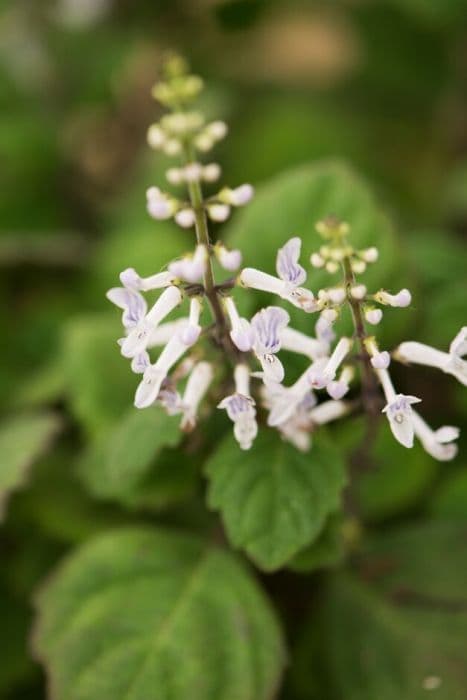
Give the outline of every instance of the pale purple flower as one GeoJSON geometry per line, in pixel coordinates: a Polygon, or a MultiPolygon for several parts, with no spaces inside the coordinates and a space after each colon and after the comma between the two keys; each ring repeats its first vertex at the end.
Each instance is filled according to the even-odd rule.
{"type": "Polygon", "coordinates": [[[137,326],[143,319],[147,311],[147,304],[145,299],[139,292],[126,288],[112,288],[105,295],[110,301],[123,310],[122,319],[123,326],[127,329],[131,329],[137,326]]]}
{"type": "Polygon", "coordinates": [[[181,429],[188,432],[194,429],[196,422],[199,405],[207,391],[214,375],[212,365],[207,362],[203,361],[196,364],[190,373],[181,402],[183,415],[181,425],[181,429]]]}
{"type": "Polygon", "coordinates": [[[241,448],[245,450],[250,449],[258,431],[256,417],[255,402],[249,394],[249,370],[246,365],[240,364],[235,367],[234,375],[236,392],[225,398],[218,404],[218,408],[225,409],[230,419],[234,424],[234,435],[241,448]]]}
{"type": "Polygon", "coordinates": [[[241,251],[237,249],[229,250],[222,244],[216,244],[214,251],[217,258],[221,266],[225,269],[229,271],[233,271],[237,270],[240,266],[242,262],[242,256],[241,251]]]}
{"type": "Polygon", "coordinates": [[[434,432],[416,411],[412,411],[412,421],[415,434],[422,444],[425,450],[434,458],[441,461],[448,461],[452,459],[457,455],[458,447],[454,442],[459,436],[459,428],[452,426],[443,426],[434,432]]]}
{"type": "Polygon", "coordinates": [[[255,335],[250,323],[244,318],[240,317],[235,303],[232,297],[226,297],[224,303],[229,319],[231,326],[230,336],[233,343],[240,351],[245,352],[249,351],[253,346],[255,335]]]}
{"type": "Polygon", "coordinates": [[[467,325],[461,329],[452,342],[450,346],[449,352],[444,352],[427,345],[413,341],[403,342],[397,349],[394,354],[397,359],[404,362],[411,362],[434,367],[440,369],[444,372],[453,376],[466,387],[467,385],[467,361],[463,359],[467,352],[467,325]]]}
{"type": "Polygon", "coordinates": [[[278,252],[276,262],[276,270],[279,277],[286,282],[288,282],[295,287],[299,286],[305,282],[306,278],[306,273],[304,269],[298,262],[300,256],[301,246],[301,239],[298,237],[292,237],[278,252]]]}
{"type": "Polygon", "coordinates": [[[352,346],[352,341],[346,337],[340,339],[328,361],[324,364],[321,362],[313,365],[308,374],[309,381],[312,388],[316,389],[320,389],[324,388],[335,379],[336,371],[349,352],[352,346]]]}
{"type": "Polygon", "coordinates": [[[275,355],[281,349],[281,333],[288,323],[290,319],[289,315],[285,310],[278,307],[271,306],[261,310],[251,319],[251,325],[254,335],[253,349],[263,369],[262,377],[265,382],[269,381],[280,382],[284,379],[284,370],[282,364],[275,355]]]}
{"type": "Polygon", "coordinates": [[[122,355],[131,358],[141,353],[146,349],[152,333],[158,325],[175,307],[179,305],[182,299],[182,294],[178,287],[170,286],[165,289],[148,313],[133,326],[121,346],[122,355]]]}
{"type": "Polygon", "coordinates": [[[380,352],[376,351],[372,356],[370,361],[374,369],[386,369],[390,366],[391,358],[389,352],[385,351],[380,352]]]}
{"type": "Polygon", "coordinates": [[[301,354],[313,360],[323,357],[328,355],[329,347],[329,343],[318,340],[288,326],[281,331],[282,349],[301,354]]]}

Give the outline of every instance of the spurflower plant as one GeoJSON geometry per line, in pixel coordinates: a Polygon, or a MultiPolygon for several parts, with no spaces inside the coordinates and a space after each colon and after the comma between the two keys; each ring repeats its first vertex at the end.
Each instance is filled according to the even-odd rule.
{"type": "MultiPolygon", "coordinates": [[[[159,403],[171,415],[181,414],[181,430],[190,431],[196,427],[199,408],[203,401],[226,411],[240,449],[250,450],[257,435],[259,415],[287,441],[303,452],[311,448],[311,436],[318,426],[343,417],[359,408],[374,416],[379,411],[385,415],[395,439],[406,448],[412,448],[416,436],[428,453],[440,461],[454,458],[459,429],[448,425],[433,431],[413,407],[423,399],[396,392],[390,375],[391,353],[380,347],[371,327],[382,323],[384,307],[404,309],[412,304],[412,294],[406,287],[394,293],[384,289],[370,291],[360,279],[368,266],[378,262],[378,247],[355,249],[348,224],[331,215],[315,225],[324,243],[309,258],[311,270],[323,268],[332,278],[341,270],[340,283],[313,290],[313,279],[301,262],[302,239],[294,235],[277,251],[275,272],[244,265],[241,251],[213,241],[209,222],[225,222],[235,208],[247,206],[255,192],[249,183],[222,187],[214,194],[205,197],[203,185],[216,183],[221,176],[221,166],[214,162],[203,163],[200,159],[228,134],[224,121],[209,121],[192,106],[204,86],[200,77],[189,74],[183,61],[174,58],[167,64],[165,79],[154,87],[153,95],[169,112],[148,129],[148,144],[179,162],[165,173],[170,186],[186,189],[186,197],[152,185],[147,189],[147,213],[156,220],[173,218],[180,227],[193,230],[194,248],[179,259],[167,262],[167,269],[143,278],[131,267],[120,274],[121,286],[108,290],[107,298],[122,309],[123,337],[118,341],[122,355],[130,360],[132,372],[142,375],[133,404],[140,410],[159,403]],[[235,298],[238,287],[271,294],[270,304],[247,319],[240,314],[235,298]],[[305,356],[309,364],[300,377],[291,383],[280,355],[282,349],[305,356]],[[296,307],[309,316],[309,333],[291,327],[287,305],[296,307]],[[210,390],[222,366],[232,390],[225,396],[210,390]],[[346,310],[350,312],[354,331],[351,337],[337,337],[337,327],[346,310]],[[362,388],[360,401],[345,399],[359,381],[362,388]],[[158,299],[149,307],[143,293],[159,289],[158,299]],[[182,318],[167,320],[179,306],[183,311],[182,318]],[[218,355],[212,360],[210,346],[215,346],[218,355]],[[224,274],[216,275],[214,262],[224,274]],[[153,347],[160,351],[155,359],[152,354],[153,347]]],[[[396,360],[433,366],[467,384],[467,327],[462,327],[447,353],[413,341],[405,341],[391,354],[396,360]]]]}

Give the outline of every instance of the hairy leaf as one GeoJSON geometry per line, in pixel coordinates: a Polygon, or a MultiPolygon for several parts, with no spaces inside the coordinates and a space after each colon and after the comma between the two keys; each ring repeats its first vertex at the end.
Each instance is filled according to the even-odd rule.
{"type": "Polygon", "coordinates": [[[262,700],[269,700],[275,695],[284,661],[281,633],[269,603],[248,573],[231,555],[210,547],[197,538],[146,528],[132,528],[113,532],[94,539],[67,560],[37,597],[38,617],[34,642],[35,651],[47,667],[52,696],[64,700],[262,700]]]}
{"type": "Polygon", "coordinates": [[[310,453],[302,453],[284,441],[274,432],[264,429],[260,433],[252,448],[246,452],[242,452],[232,437],[227,437],[206,465],[206,472],[210,478],[209,505],[221,511],[223,520],[232,544],[245,550],[258,566],[266,570],[273,570],[282,566],[295,554],[317,538],[328,515],[338,507],[345,480],[344,464],[340,454],[322,434],[317,437],[310,453]]]}

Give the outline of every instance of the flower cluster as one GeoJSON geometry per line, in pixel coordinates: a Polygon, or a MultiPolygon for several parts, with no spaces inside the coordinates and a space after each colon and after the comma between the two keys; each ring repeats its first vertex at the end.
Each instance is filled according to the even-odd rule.
{"type": "MultiPolygon", "coordinates": [[[[312,268],[323,268],[332,275],[342,269],[342,282],[313,292],[305,286],[308,274],[300,262],[302,241],[294,236],[277,251],[275,273],[242,265],[242,253],[211,242],[208,221],[225,221],[233,207],[246,205],[253,195],[253,188],[248,183],[234,189],[223,187],[214,197],[204,198],[201,184],[215,182],[220,176],[220,167],[215,163],[202,164],[194,154],[210,150],[228,131],[222,121],[208,122],[190,106],[202,87],[202,80],[189,74],[178,59],[168,65],[165,80],[154,88],[154,95],[172,111],[148,129],[149,144],[180,161],[166,172],[169,184],[188,188],[187,202],[152,186],[147,193],[147,212],[156,219],[174,218],[181,227],[196,227],[196,245],[193,251],[167,265],[167,269],[145,278],[131,268],[120,273],[121,286],[110,290],[106,296],[123,311],[124,337],[119,341],[121,353],[130,360],[133,372],[143,375],[133,401],[138,409],[160,403],[170,415],[181,414],[181,429],[192,430],[196,424],[199,407],[208,392],[233,423],[234,436],[242,449],[250,449],[257,435],[259,417],[300,450],[309,450],[313,431],[321,425],[345,416],[359,405],[359,400],[346,398],[360,368],[363,407],[370,412],[368,394],[380,385],[387,404],[380,406],[397,441],[410,449],[416,436],[427,451],[439,460],[454,458],[459,429],[447,425],[433,432],[412,406],[421,399],[396,392],[389,374],[391,353],[380,349],[374,336],[367,332],[367,326],[377,326],[383,318],[383,307],[408,307],[412,296],[406,288],[394,293],[381,289],[371,294],[357,277],[379,258],[377,248],[355,249],[349,242],[349,225],[330,216],[315,226],[325,242],[310,258],[312,268]],[[234,296],[236,287],[270,293],[276,300],[247,319],[240,314],[234,296]],[[290,326],[289,304],[314,317],[312,335],[290,326]],[[303,356],[304,371],[290,383],[280,351],[291,352],[303,356]],[[336,323],[347,308],[355,326],[353,336],[336,338],[336,323]],[[237,272],[234,279],[215,280],[213,262],[215,258],[228,273],[237,272]],[[231,392],[226,396],[219,392],[225,378],[225,368],[229,366],[231,392]],[[160,289],[159,297],[149,309],[143,292],[160,289]],[[167,317],[184,304],[186,314],[171,320],[167,317]],[[225,365],[211,359],[212,352],[222,352],[225,365]],[[150,353],[153,347],[161,349],[153,362],[150,353]],[[203,308],[208,307],[211,318],[205,322],[203,308]]],[[[467,328],[461,329],[447,353],[416,342],[403,342],[392,355],[396,360],[435,366],[467,385],[467,328]]]]}

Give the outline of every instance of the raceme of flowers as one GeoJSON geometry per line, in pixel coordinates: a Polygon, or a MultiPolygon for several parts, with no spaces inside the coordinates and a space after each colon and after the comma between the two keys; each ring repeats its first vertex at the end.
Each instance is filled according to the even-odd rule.
{"type": "MultiPolygon", "coordinates": [[[[382,307],[409,307],[412,294],[405,288],[394,294],[382,289],[372,294],[356,277],[379,258],[375,246],[358,251],[348,243],[348,225],[331,217],[317,224],[318,233],[325,239],[323,245],[309,257],[313,268],[323,268],[331,274],[343,269],[342,283],[314,291],[305,286],[308,274],[300,262],[302,239],[292,236],[277,252],[275,271],[242,266],[241,252],[210,241],[208,221],[225,221],[234,207],[247,205],[254,193],[249,183],[232,189],[224,186],[212,197],[204,198],[201,184],[215,182],[222,172],[216,163],[201,164],[196,154],[208,152],[228,131],[223,121],[207,123],[201,113],[187,109],[203,87],[200,78],[187,74],[185,66],[176,60],[167,70],[165,81],[155,86],[155,96],[172,111],[148,129],[149,145],[179,159],[179,165],[166,171],[169,184],[188,188],[187,201],[151,186],[147,193],[147,210],[154,219],[173,218],[183,228],[195,227],[197,241],[194,250],[149,277],[141,277],[132,267],[120,274],[121,286],[109,290],[106,297],[122,310],[123,337],[118,341],[122,355],[130,360],[132,372],[142,375],[133,400],[139,410],[159,403],[171,415],[181,415],[181,430],[194,430],[201,405],[214,401],[233,424],[233,433],[241,449],[250,449],[258,432],[258,411],[268,425],[301,450],[309,450],[314,430],[320,425],[337,420],[355,409],[356,401],[345,399],[360,369],[380,384],[385,401],[382,411],[397,442],[410,449],[416,436],[427,452],[440,461],[454,458],[459,430],[451,425],[432,430],[414,408],[421,398],[396,392],[389,373],[391,353],[381,349],[367,327],[377,326],[383,318],[382,307]],[[240,314],[233,294],[237,287],[271,293],[271,303],[247,319],[240,314]],[[307,366],[299,377],[290,382],[281,354],[282,350],[303,355],[307,366]],[[347,306],[356,325],[354,337],[336,337],[336,323],[347,306]],[[287,305],[299,308],[309,319],[310,334],[291,327],[287,305]],[[219,374],[228,367],[231,392],[219,396],[219,374]],[[220,373],[211,358],[216,349],[226,360],[220,373]],[[226,271],[226,279],[215,281],[213,261],[226,271]],[[158,290],[158,297],[150,306],[143,293],[158,290]],[[182,309],[182,317],[172,318],[176,309],[182,309]]],[[[413,341],[404,342],[391,354],[397,361],[433,366],[467,384],[467,327],[463,327],[446,352],[413,341]]]]}

